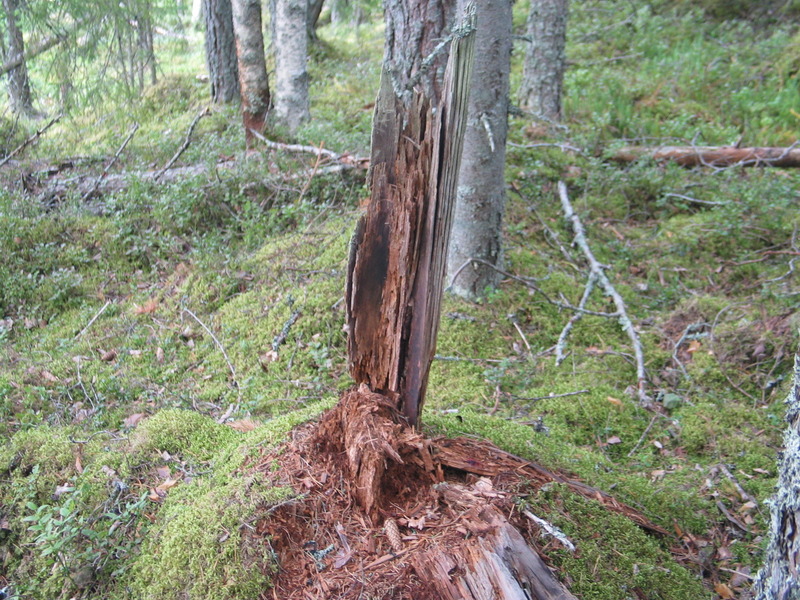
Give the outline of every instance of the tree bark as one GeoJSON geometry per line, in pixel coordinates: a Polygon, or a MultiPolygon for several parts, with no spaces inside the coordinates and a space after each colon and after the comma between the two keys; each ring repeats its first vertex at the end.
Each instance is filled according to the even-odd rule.
{"type": "Polygon", "coordinates": [[[307,29],[308,39],[310,43],[314,43],[318,41],[318,37],[316,31],[317,26],[322,9],[324,5],[324,0],[308,0],[307,29]]]}
{"type": "Polygon", "coordinates": [[[275,87],[275,114],[278,122],[288,127],[291,134],[295,133],[301,124],[310,118],[309,107],[307,62],[308,50],[307,22],[308,0],[276,0],[275,15],[275,38],[273,46],[275,51],[276,64],[275,87]]]}
{"type": "Polygon", "coordinates": [[[502,258],[502,223],[505,210],[505,149],[506,143],[512,23],[511,0],[482,0],[477,6],[476,58],[469,104],[469,114],[458,188],[458,194],[448,261],[448,282],[457,274],[451,288],[456,295],[475,300],[483,296],[486,289],[494,287],[498,280],[498,272],[489,265],[499,266],[502,258]],[[470,259],[479,259],[484,262],[471,262],[470,259]]]}
{"type": "Polygon", "coordinates": [[[413,77],[419,79],[420,87],[431,101],[433,106],[437,106],[441,95],[443,78],[447,57],[446,53],[441,53],[427,66],[422,63],[447,36],[455,15],[456,0],[384,0],[384,10],[386,26],[386,35],[384,53],[384,68],[388,70],[395,92],[405,105],[409,107],[412,97],[410,86],[413,77]]]}
{"type": "Polygon", "coordinates": [[[246,146],[250,147],[255,139],[249,130],[263,131],[271,101],[266,68],[261,20],[261,0],[232,0],[232,13],[238,63],[238,68],[246,146]]]}
{"type": "Polygon", "coordinates": [[[788,426],[784,436],[784,449],[779,462],[779,476],[777,492],[772,501],[772,515],[770,531],[770,541],[767,549],[764,566],[759,572],[753,587],[756,600],[795,600],[800,597],[800,572],[798,565],[800,554],[800,495],[796,492],[800,485],[800,354],[795,356],[794,376],[792,388],[785,402],[788,405],[786,419],[788,426]]]}
{"type": "Polygon", "coordinates": [[[6,18],[7,40],[7,54],[5,58],[5,63],[14,62],[18,64],[9,71],[8,91],[11,109],[13,113],[28,116],[35,116],[27,67],[25,60],[25,52],[23,35],[19,27],[17,19],[17,11],[20,0],[2,0],[6,18]]]}
{"type": "Polygon", "coordinates": [[[527,29],[529,40],[524,62],[522,82],[519,91],[519,100],[521,105],[535,114],[551,121],[559,121],[562,115],[562,107],[561,102],[564,72],[566,64],[565,49],[568,8],[568,0],[531,0],[527,29]]]}
{"type": "Polygon", "coordinates": [[[235,101],[240,98],[239,78],[232,12],[231,0],[202,0],[202,12],[206,27],[205,40],[206,63],[208,69],[212,100],[216,103],[227,103],[235,101]]]}
{"type": "Polygon", "coordinates": [[[624,163],[632,162],[648,157],[659,162],[674,162],[685,167],[708,166],[706,167],[722,168],[736,165],[749,166],[792,168],[800,167],[800,149],[792,147],[750,147],[746,148],[730,147],[686,146],[669,146],[654,148],[648,147],[632,146],[618,149],[611,157],[613,161],[624,163]]]}
{"type": "Polygon", "coordinates": [[[457,177],[461,156],[473,47],[470,35],[451,49],[452,79],[446,79],[443,98],[434,118],[429,100],[417,91],[409,110],[395,94],[388,71],[384,70],[374,116],[370,172],[371,196],[367,212],[361,219],[352,242],[346,294],[350,372],[356,382],[389,398],[412,426],[416,425],[422,407],[438,329],[442,293],[457,177]]]}

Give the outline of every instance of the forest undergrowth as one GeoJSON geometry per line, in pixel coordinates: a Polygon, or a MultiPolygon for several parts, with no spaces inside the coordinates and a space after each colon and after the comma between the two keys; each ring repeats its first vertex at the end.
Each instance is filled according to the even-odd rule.
{"type": "MultiPolygon", "coordinates": [[[[552,565],[579,599],[745,598],[762,559],[792,366],[798,339],[798,172],[745,166],[688,169],[644,159],[625,166],[607,160],[621,144],[787,146],[796,143],[800,108],[800,39],[792,11],[767,24],[723,11],[720,3],[706,2],[707,14],[692,3],[595,0],[572,4],[562,125],[513,114],[509,125],[504,280],[478,304],[446,296],[422,428],[429,435],[478,435],[521,457],[570,473],[637,509],[671,535],[658,539],[557,484],[516,502],[559,528],[578,547],[574,553],[550,537],[541,541],[552,565]],[[566,360],[557,365],[553,350],[583,293],[589,271],[561,211],[556,189],[564,181],[593,251],[623,299],[644,347],[648,393],[659,409],[646,411],[636,399],[636,371],[629,338],[616,320],[586,313],[566,337],[566,360]]],[[[140,174],[163,166],[180,146],[193,119],[208,105],[200,33],[156,39],[160,81],[137,99],[109,98],[73,111],[0,171],[0,577],[0,586],[10,598],[267,598],[277,559],[252,541],[260,521],[299,492],[276,484],[260,464],[293,427],[318,416],[352,383],[347,372],[343,295],[349,239],[365,193],[363,170],[326,173],[314,155],[259,148],[245,155],[237,108],[212,106],[177,165],[198,167],[186,178],[156,184],[140,174]],[[140,126],[110,172],[127,174],[126,185],[112,194],[70,193],[70,177],[100,175],[136,122],[140,126]],[[51,193],[56,179],[67,192],[51,193]]],[[[324,25],[310,62],[312,119],[292,138],[268,128],[267,138],[366,156],[383,41],[376,7],[359,27],[324,25]]],[[[0,118],[0,145],[5,155],[43,125],[0,118]]],[[[585,308],[597,312],[614,311],[610,299],[595,289],[585,308]]],[[[522,48],[515,47],[511,89],[520,79],[522,48]]],[[[32,70],[41,91],[50,90],[49,71],[32,70]]],[[[522,34],[527,5],[515,3],[515,25],[522,34]]]]}

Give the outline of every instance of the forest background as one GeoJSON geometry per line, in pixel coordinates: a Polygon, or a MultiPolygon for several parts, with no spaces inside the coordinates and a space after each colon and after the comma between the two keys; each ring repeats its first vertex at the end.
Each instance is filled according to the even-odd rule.
{"type": "MultiPolygon", "coordinates": [[[[273,561],[250,531],[293,491],[268,486],[256,459],[297,424],[314,418],[353,382],[347,376],[342,295],[350,236],[365,192],[363,169],[330,169],[341,162],[254,143],[246,154],[239,106],[210,102],[202,37],[187,4],[152,2],[152,55],[140,54],[140,37],[124,28],[131,15],[85,16],[93,36],[76,27],[66,40],[27,62],[33,98],[28,117],[15,115],[6,104],[0,127],[3,157],[23,145],[0,169],[0,434],[7,439],[0,453],[0,590],[11,598],[254,598],[267,589],[273,561]],[[155,181],[144,173],[162,168],[188,140],[171,176],[155,181]],[[98,192],[101,180],[124,182],[117,191],[98,192]]],[[[763,557],[787,392],[797,340],[797,176],[793,171],[752,166],[686,168],[647,159],[621,164],[612,159],[622,146],[723,145],[792,147],[800,119],[798,8],[794,3],[589,1],[570,6],[562,121],[558,124],[513,110],[508,124],[503,279],[478,303],[447,296],[422,426],[428,434],[466,433],[490,439],[511,452],[572,473],[635,507],[671,534],[667,540],[649,537],[628,521],[557,485],[519,502],[560,529],[578,546],[575,553],[552,541],[546,553],[575,596],[589,598],[744,598],[763,557]],[[553,349],[581,299],[588,270],[561,210],[556,182],[564,180],[592,248],[624,300],[643,344],[649,392],[661,408],[655,414],[640,405],[630,339],[615,320],[588,314],[574,324],[566,342],[568,357],[557,365],[553,349]]],[[[383,47],[382,11],[378,3],[340,3],[324,8],[309,59],[310,119],[295,129],[268,123],[268,139],[366,157],[383,47]]],[[[32,42],[52,36],[52,3],[29,2],[18,7],[21,29],[32,42]]],[[[521,78],[528,4],[514,4],[511,104],[521,78]]],[[[614,310],[607,298],[595,291],[585,307],[598,313],[614,310]]]]}

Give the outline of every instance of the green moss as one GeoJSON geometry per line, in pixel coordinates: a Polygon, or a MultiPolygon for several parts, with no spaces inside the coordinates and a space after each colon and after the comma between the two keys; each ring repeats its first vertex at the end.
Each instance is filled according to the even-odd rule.
{"type": "Polygon", "coordinates": [[[604,599],[613,600],[633,597],[651,600],[683,600],[687,598],[712,598],[698,576],[677,563],[655,538],[646,534],[628,519],[608,511],[597,502],[573,494],[559,486],[554,486],[537,498],[531,499],[533,512],[561,529],[578,548],[574,554],[565,549],[549,553],[559,572],[567,574],[571,592],[580,598],[604,599]]]}
{"type": "Polygon", "coordinates": [[[179,409],[166,409],[145,420],[138,426],[132,438],[131,444],[134,450],[144,452],[165,451],[174,455],[190,457],[196,460],[204,461],[208,460],[223,447],[241,438],[241,434],[231,428],[217,423],[212,419],[194,411],[179,409]]]}

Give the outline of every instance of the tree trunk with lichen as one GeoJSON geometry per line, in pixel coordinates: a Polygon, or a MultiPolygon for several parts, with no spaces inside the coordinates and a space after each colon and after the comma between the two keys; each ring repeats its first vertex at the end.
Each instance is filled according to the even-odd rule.
{"type": "Polygon", "coordinates": [[[800,486],[800,354],[795,356],[794,378],[792,388],[786,400],[787,408],[786,420],[788,424],[784,437],[784,449],[780,459],[778,489],[772,501],[772,515],[770,531],[770,540],[766,553],[765,564],[759,572],[753,588],[756,600],[797,600],[800,596],[800,495],[796,492],[800,486]]]}
{"type": "Polygon", "coordinates": [[[441,95],[443,78],[447,61],[447,52],[435,51],[449,33],[455,16],[457,0],[383,0],[386,29],[384,53],[384,68],[389,76],[396,94],[407,107],[412,99],[412,81],[418,82],[419,87],[436,107],[441,95]]]}
{"type": "Polygon", "coordinates": [[[261,133],[264,128],[271,100],[265,59],[260,0],[232,0],[232,15],[237,57],[242,106],[243,123],[245,131],[246,146],[251,147],[254,138],[251,129],[261,133]]]}
{"type": "Polygon", "coordinates": [[[448,260],[447,276],[451,292],[468,299],[475,300],[483,296],[487,288],[494,288],[499,280],[499,273],[492,265],[499,267],[502,259],[502,223],[505,210],[505,149],[506,145],[512,25],[512,13],[511,0],[483,0],[477,6],[476,59],[470,95],[464,154],[459,175],[457,201],[448,260]]]}
{"type": "Polygon", "coordinates": [[[26,63],[24,59],[25,53],[23,34],[18,25],[17,12],[19,5],[19,0],[2,0],[5,16],[7,37],[5,62],[20,62],[17,66],[9,71],[8,90],[10,106],[13,113],[26,116],[33,116],[35,113],[26,63]]]}
{"type": "Polygon", "coordinates": [[[561,102],[564,72],[566,65],[565,47],[568,10],[568,0],[531,0],[527,29],[528,44],[525,56],[522,81],[519,91],[519,100],[521,105],[538,116],[551,121],[560,121],[562,110],[561,102]]]}
{"type": "Polygon", "coordinates": [[[203,0],[202,13],[205,23],[205,50],[212,100],[216,103],[228,103],[240,99],[240,91],[236,49],[233,25],[233,21],[231,0],[203,0]]]}
{"type": "Polygon", "coordinates": [[[278,122],[286,126],[293,135],[299,126],[310,118],[309,107],[309,79],[307,69],[308,46],[307,23],[308,0],[275,0],[275,21],[274,25],[275,37],[273,45],[276,63],[275,80],[275,116],[278,122]]]}

